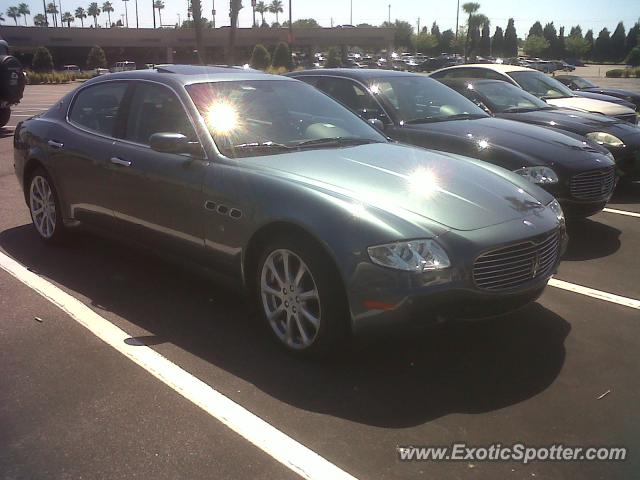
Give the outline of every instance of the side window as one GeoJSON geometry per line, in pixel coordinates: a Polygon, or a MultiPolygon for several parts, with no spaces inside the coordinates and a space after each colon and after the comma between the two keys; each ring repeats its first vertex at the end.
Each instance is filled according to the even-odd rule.
{"type": "Polygon", "coordinates": [[[473,69],[465,68],[454,68],[456,69],[447,70],[431,75],[434,78],[440,79],[441,78],[453,79],[454,78],[479,78],[473,75],[473,69]]]}
{"type": "Polygon", "coordinates": [[[132,99],[124,139],[148,146],[150,137],[156,133],[181,133],[193,141],[198,140],[193,127],[178,97],[169,89],[161,85],[141,82],[137,85],[132,99]]]}
{"type": "Polygon", "coordinates": [[[78,126],[103,135],[109,136],[113,136],[117,118],[121,103],[129,84],[125,82],[108,82],[89,87],[79,92],[75,99],[70,112],[69,117],[70,122],[78,126]]]}
{"type": "Polygon", "coordinates": [[[363,111],[379,109],[378,105],[368,92],[358,85],[350,80],[335,78],[323,78],[317,81],[316,87],[328,94],[341,103],[355,112],[359,113],[363,111]]]}
{"type": "Polygon", "coordinates": [[[484,73],[483,78],[494,80],[506,81],[505,77],[501,74],[492,70],[484,70],[484,73]]]}

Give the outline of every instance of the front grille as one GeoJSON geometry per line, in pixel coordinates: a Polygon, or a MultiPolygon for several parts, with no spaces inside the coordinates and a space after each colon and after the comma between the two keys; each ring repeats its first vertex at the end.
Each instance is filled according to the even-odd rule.
{"type": "Polygon", "coordinates": [[[487,252],[476,259],[473,269],[473,275],[476,286],[481,289],[493,291],[502,291],[514,289],[540,278],[550,275],[558,259],[560,246],[559,235],[557,231],[538,241],[527,241],[487,252]]]}
{"type": "Polygon", "coordinates": [[[616,118],[620,120],[634,124],[634,125],[638,123],[638,118],[635,112],[631,114],[628,114],[616,115],[616,118]]]}
{"type": "Polygon", "coordinates": [[[615,185],[615,171],[612,166],[611,168],[595,170],[579,174],[572,177],[570,181],[570,192],[573,197],[580,200],[591,200],[607,198],[611,193],[615,185]]]}

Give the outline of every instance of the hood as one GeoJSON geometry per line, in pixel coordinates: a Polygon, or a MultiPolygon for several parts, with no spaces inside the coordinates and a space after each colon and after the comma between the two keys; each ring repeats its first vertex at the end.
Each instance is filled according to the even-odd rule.
{"type": "Polygon", "coordinates": [[[558,108],[551,110],[543,110],[527,112],[498,114],[500,118],[503,118],[543,126],[566,130],[581,135],[585,135],[591,132],[598,132],[603,131],[614,135],[622,139],[629,137],[634,137],[640,134],[640,129],[627,122],[608,116],[575,110],[558,108]]]}
{"type": "Polygon", "coordinates": [[[593,112],[608,115],[625,115],[635,113],[634,110],[618,104],[580,96],[563,98],[553,99],[546,99],[546,102],[552,105],[563,108],[579,109],[588,112],[593,112]]]}
{"type": "Polygon", "coordinates": [[[579,96],[618,104],[626,107],[635,110],[635,105],[631,102],[617,96],[615,96],[599,93],[587,91],[576,91],[575,93],[579,96]]]}
{"type": "Polygon", "coordinates": [[[543,205],[551,201],[552,197],[534,185],[519,180],[509,181],[505,176],[517,176],[506,171],[504,176],[494,173],[479,162],[459,156],[389,143],[383,143],[336,149],[319,149],[286,154],[241,159],[242,164],[288,180],[304,184],[308,187],[336,196],[346,197],[358,203],[375,207],[404,218],[417,215],[451,229],[460,230],[474,230],[506,222],[539,212],[543,205]]]}
{"type": "Polygon", "coordinates": [[[583,89],[579,91],[597,93],[607,95],[611,95],[627,97],[635,99],[640,99],[640,94],[627,90],[615,88],[592,87],[583,89]]]}
{"type": "Polygon", "coordinates": [[[585,162],[589,156],[595,155],[599,157],[607,152],[597,147],[585,143],[584,139],[573,134],[504,119],[488,117],[482,119],[429,123],[405,126],[412,131],[420,130],[431,135],[438,134],[440,144],[444,143],[450,146],[444,150],[452,151],[455,145],[468,144],[459,153],[466,152],[470,156],[501,165],[512,170],[521,166],[542,165],[552,166],[557,164],[566,165],[585,162]]]}

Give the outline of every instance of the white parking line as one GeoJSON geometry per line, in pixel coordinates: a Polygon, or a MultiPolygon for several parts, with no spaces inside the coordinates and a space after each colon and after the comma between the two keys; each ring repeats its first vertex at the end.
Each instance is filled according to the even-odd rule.
{"type": "Polygon", "coordinates": [[[0,252],[0,267],[57,306],[103,341],[143,368],[168,386],[240,435],[272,457],[305,479],[322,480],[357,480],[349,474],[219,392],[147,346],[141,345],[129,345],[124,341],[132,337],[99,315],[77,299],[41,277],[35,274],[5,254],[0,252]]]}
{"type": "Polygon", "coordinates": [[[558,288],[602,300],[628,307],[640,310],[640,300],[637,300],[586,287],[553,278],[549,281],[549,285],[558,288]]]}
{"type": "Polygon", "coordinates": [[[640,213],[632,212],[624,210],[613,209],[609,208],[604,208],[603,211],[609,213],[613,213],[627,216],[636,217],[640,218],[640,213]]]}

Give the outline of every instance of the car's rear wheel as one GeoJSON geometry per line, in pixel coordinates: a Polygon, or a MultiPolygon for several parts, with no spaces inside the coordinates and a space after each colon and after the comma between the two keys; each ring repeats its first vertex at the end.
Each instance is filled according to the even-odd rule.
{"type": "Polygon", "coordinates": [[[7,107],[8,108],[4,108],[0,109],[0,128],[4,127],[9,121],[11,116],[11,109],[7,107]]]}
{"type": "Polygon", "coordinates": [[[347,335],[349,323],[348,308],[342,284],[326,254],[318,247],[304,240],[284,238],[269,243],[263,250],[257,269],[257,284],[258,301],[264,319],[277,341],[289,351],[298,355],[313,356],[324,356],[335,351],[342,343],[347,335]]]}
{"type": "Polygon", "coordinates": [[[61,241],[64,235],[64,227],[61,214],[60,205],[54,185],[46,171],[41,168],[37,168],[34,172],[29,181],[28,193],[29,195],[29,208],[34,227],[42,240],[53,243],[61,241]]]}

